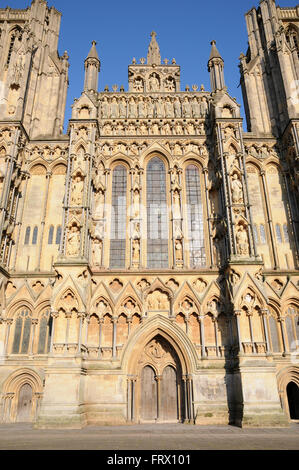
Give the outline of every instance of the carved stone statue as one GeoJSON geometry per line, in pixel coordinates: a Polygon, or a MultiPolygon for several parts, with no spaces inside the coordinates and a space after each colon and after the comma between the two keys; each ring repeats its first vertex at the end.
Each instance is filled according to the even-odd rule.
{"type": "Polygon", "coordinates": [[[138,239],[136,239],[132,241],[132,258],[133,264],[139,264],[140,256],[140,240],[138,239]]]}
{"type": "Polygon", "coordinates": [[[67,238],[67,255],[73,257],[79,255],[80,249],[80,231],[78,226],[74,224],[71,228],[67,238]]]}
{"type": "Polygon", "coordinates": [[[107,97],[104,97],[101,106],[101,112],[102,118],[109,118],[109,105],[107,97]]]}
{"type": "Polygon", "coordinates": [[[105,193],[101,190],[99,190],[95,197],[95,206],[94,217],[100,219],[104,217],[105,199],[105,193]]]}
{"type": "Polygon", "coordinates": [[[178,97],[177,97],[174,102],[174,107],[175,117],[177,118],[181,118],[182,114],[181,102],[180,101],[178,97]]]}
{"type": "Polygon", "coordinates": [[[180,199],[180,195],[178,190],[175,190],[173,194],[173,215],[174,219],[180,219],[181,217],[180,199]]]}
{"type": "Polygon", "coordinates": [[[231,187],[232,191],[232,199],[233,203],[242,203],[243,201],[243,191],[242,182],[241,182],[237,173],[234,173],[232,177],[231,187]]]}
{"type": "Polygon", "coordinates": [[[174,92],[175,90],[175,82],[173,78],[171,77],[167,77],[169,78],[166,78],[164,87],[165,89],[165,91],[170,92],[174,92]]]}
{"type": "Polygon", "coordinates": [[[246,231],[244,227],[241,223],[239,226],[239,231],[238,229],[236,237],[237,241],[237,244],[238,254],[242,256],[250,254],[249,253],[249,247],[247,229],[246,231]]]}
{"type": "Polygon", "coordinates": [[[192,101],[192,105],[191,105],[192,107],[193,117],[196,118],[200,117],[200,107],[198,101],[196,97],[194,97],[194,99],[192,101]]]}
{"type": "Polygon", "coordinates": [[[135,189],[133,195],[133,216],[134,218],[138,218],[139,217],[140,209],[140,194],[138,189],[135,189]]]}
{"type": "Polygon", "coordinates": [[[95,238],[93,241],[92,246],[92,264],[95,266],[101,266],[102,262],[102,250],[103,242],[99,238],[95,238]]]}
{"type": "Polygon", "coordinates": [[[126,118],[127,116],[127,106],[126,99],[124,98],[122,98],[119,104],[119,118],[126,118]]]}
{"type": "Polygon", "coordinates": [[[71,205],[78,206],[82,205],[83,199],[84,181],[83,176],[79,175],[77,175],[72,186],[71,205]]]}
{"type": "Polygon", "coordinates": [[[111,118],[118,118],[119,109],[117,101],[115,97],[113,97],[111,104],[111,118]]]}
{"type": "Polygon", "coordinates": [[[155,72],[150,76],[149,81],[149,91],[154,92],[158,92],[160,89],[160,83],[158,75],[155,72]]]}
{"type": "Polygon", "coordinates": [[[173,104],[168,96],[165,103],[165,117],[168,118],[173,118],[174,116],[174,109],[173,104]]]}
{"type": "Polygon", "coordinates": [[[192,116],[191,106],[187,97],[185,97],[183,103],[182,107],[183,111],[183,117],[187,118],[191,118],[192,116]]]}
{"type": "Polygon", "coordinates": [[[141,77],[138,77],[134,80],[133,89],[136,92],[143,92],[144,90],[144,86],[143,81],[141,77]]]}
{"type": "Polygon", "coordinates": [[[183,259],[183,250],[182,241],[180,240],[176,240],[175,243],[175,249],[176,257],[176,261],[182,261],[183,259]]]}
{"type": "Polygon", "coordinates": [[[131,118],[136,118],[137,116],[137,107],[135,101],[133,97],[132,96],[129,102],[128,117],[131,118]]]}

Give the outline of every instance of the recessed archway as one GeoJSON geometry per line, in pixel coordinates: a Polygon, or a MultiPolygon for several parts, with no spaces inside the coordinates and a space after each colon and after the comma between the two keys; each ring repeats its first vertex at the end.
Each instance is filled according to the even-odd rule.
{"type": "Polygon", "coordinates": [[[299,420],[299,388],[297,384],[293,382],[290,382],[287,386],[287,395],[289,408],[290,418],[295,420],[299,420]]]}
{"type": "Polygon", "coordinates": [[[138,422],[178,422],[185,421],[185,412],[186,392],[182,375],[182,369],[178,355],[172,345],[164,338],[160,335],[157,335],[146,344],[141,353],[138,363],[136,386],[136,417],[138,422]]]}

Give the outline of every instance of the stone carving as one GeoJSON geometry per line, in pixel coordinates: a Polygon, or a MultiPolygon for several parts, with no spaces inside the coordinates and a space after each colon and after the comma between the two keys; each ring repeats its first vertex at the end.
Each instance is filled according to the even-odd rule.
{"type": "Polygon", "coordinates": [[[181,215],[180,198],[180,194],[178,190],[176,189],[173,194],[173,218],[176,219],[181,219],[181,215]]]}
{"type": "Polygon", "coordinates": [[[186,118],[190,118],[192,117],[192,113],[191,106],[187,97],[185,97],[182,105],[183,117],[186,118]]]}
{"type": "Polygon", "coordinates": [[[176,261],[178,262],[182,262],[183,260],[183,248],[182,241],[179,239],[178,238],[175,242],[175,251],[176,261]]]}
{"type": "Polygon", "coordinates": [[[104,217],[105,201],[105,193],[101,189],[96,193],[95,198],[95,204],[94,217],[100,219],[104,217]]]}
{"type": "Polygon", "coordinates": [[[249,253],[249,247],[247,230],[244,226],[243,224],[239,224],[239,228],[237,231],[236,240],[237,238],[237,246],[238,254],[242,256],[250,254],[249,253]]]}
{"type": "Polygon", "coordinates": [[[107,97],[104,97],[102,102],[101,105],[101,117],[105,119],[110,117],[110,112],[109,105],[107,97]]]}
{"type": "Polygon", "coordinates": [[[94,238],[92,244],[92,264],[95,266],[101,266],[102,262],[102,252],[103,244],[102,240],[98,238],[94,238]]]}
{"type": "Polygon", "coordinates": [[[141,77],[136,77],[138,78],[135,78],[133,86],[133,90],[136,92],[143,92],[144,90],[144,85],[143,81],[141,77]]]}
{"type": "Polygon", "coordinates": [[[154,72],[150,77],[149,80],[149,91],[154,92],[158,92],[160,89],[160,82],[158,74],[154,72]]]}
{"type": "Polygon", "coordinates": [[[173,78],[171,77],[167,77],[169,78],[166,78],[164,86],[165,91],[170,92],[175,92],[175,82],[173,78]]]}
{"type": "Polygon", "coordinates": [[[206,289],[207,285],[207,283],[203,280],[201,278],[197,278],[193,283],[194,288],[200,293],[201,293],[206,289]]]}
{"type": "Polygon", "coordinates": [[[133,216],[134,218],[138,218],[140,213],[140,196],[139,189],[136,188],[134,191],[133,196],[133,216]]]}
{"type": "Polygon", "coordinates": [[[84,182],[84,177],[80,174],[76,174],[74,177],[74,181],[72,186],[71,201],[71,205],[75,206],[79,206],[82,205],[83,200],[84,182]]]}
{"type": "Polygon", "coordinates": [[[118,118],[119,114],[119,109],[117,101],[115,97],[112,98],[111,107],[111,118],[116,119],[114,118],[118,118]]]}
{"type": "Polygon", "coordinates": [[[169,300],[167,294],[164,293],[159,289],[149,294],[147,300],[148,310],[168,310],[169,308],[169,300]]]}
{"type": "Polygon", "coordinates": [[[128,111],[128,117],[131,118],[136,118],[137,116],[137,108],[136,103],[133,97],[132,96],[129,102],[128,111]]]}
{"type": "Polygon", "coordinates": [[[135,265],[139,265],[140,257],[140,240],[138,239],[133,239],[132,244],[132,258],[133,266],[135,265]]]}
{"type": "Polygon", "coordinates": [[[75,224],[73,224],[70,229],[70,231],[67,237],[67,252],[66,250],[67,255],[71,257],[75,257],[79,255],[80,251],[80,231],[79,227],[75,224]]]}
{"type": "Polygon", "coordinates": [[[151,42],[149,46],[147,58],[147,64],[150,65],[160,65],[161,63],[161,58],[159,46],[156,40],[156,33],[153,31],[151,34],[151,42]]]}
{"type": "Polygon", "coordinates": [[[241,182],[237,173],[234,173],[232,177],[231,187],[232,191],[232,202],[238,204],[243,203],[243,191],[242,182],[241,182]]]}

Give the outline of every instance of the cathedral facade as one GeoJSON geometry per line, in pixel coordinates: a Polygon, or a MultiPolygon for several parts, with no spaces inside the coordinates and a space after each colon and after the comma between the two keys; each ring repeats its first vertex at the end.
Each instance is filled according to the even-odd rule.
{"type": "Polygon", "coordinates": [[[69,68],[68,55],[59,56],[57,51],[61,14],[43,0],[34,0],[26,10],[0,9],[0,307],[0,423],[29,422],[40,428],[62,427],[80,428],[88,424],[120,424],[154,422],[185,422],[197,424],[232,424],[240,426],[284,426],[299,416],[299,210],[299,7],[281,8],[272,0],[265,0],[246,14],[249,43],[248,52],[240,55],[240,72],[248,129],[244,131],[239,104],[230,95],[225,84],[224,61],[213,40],[208,65],[211,81],[211,91],[195,85],[180,89],[180,67],[173,58],[162,60],[156,34],[152,31],[147,56],[128,66],[128,89],[116,86],[98,91],[100,63],[95,41],[86,59],[84,89],[80,98],[75,100],[66,135],[63,131],[69,68]]]}

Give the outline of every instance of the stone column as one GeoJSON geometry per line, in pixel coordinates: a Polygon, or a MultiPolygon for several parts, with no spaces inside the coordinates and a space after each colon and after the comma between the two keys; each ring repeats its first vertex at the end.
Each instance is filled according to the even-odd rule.
{"type": "Polygon", "coordinates": [[[200,315],[199,320],[200,320],[200,324],[201,340],[201,346],[202,356],[203,358],[206,357],[205,344],[205,336],[204,319],[205,317],[202,315],[200,315]]]}

